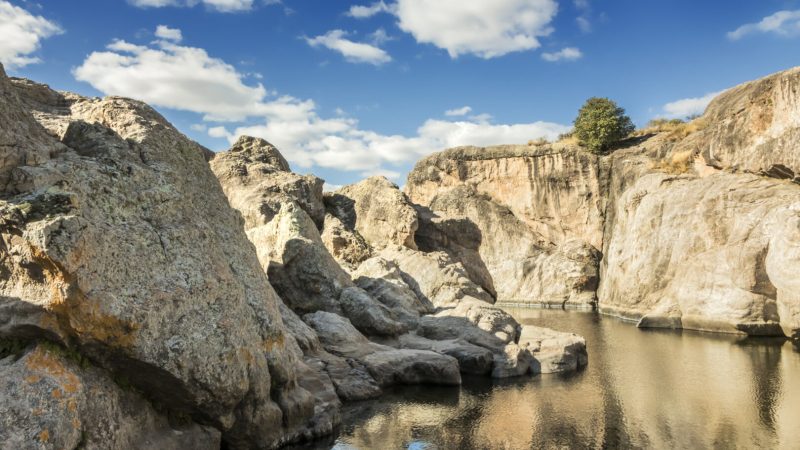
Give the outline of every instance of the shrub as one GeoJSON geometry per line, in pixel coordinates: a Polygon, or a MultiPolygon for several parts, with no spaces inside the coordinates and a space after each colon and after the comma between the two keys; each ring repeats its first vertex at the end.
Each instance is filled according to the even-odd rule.
{"type": "Polygon", "coordinates": [[[587,100],[580,110],[574,122],[574,133],[580,143],[591,151],[597,153],[607,150],[614,144],[628,136],[635,128],[630,118],[625,115],[625,110],[609,99],[593,97],[587,100]]]}

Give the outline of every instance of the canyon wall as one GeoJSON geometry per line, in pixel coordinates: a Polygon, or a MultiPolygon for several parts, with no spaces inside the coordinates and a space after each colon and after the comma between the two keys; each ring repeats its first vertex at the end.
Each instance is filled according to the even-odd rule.
{"type": "Polygon", "coordinates": [[[427,211],[416,235],[421,248],[441,248],[472,266],[483,264],[500,302],[598,308],[602,312],[637,321],[639,326],[681,328],[755,335],[784,335],[797,338],[800,327],[795,277],[788,275],[800,269],[800,185],[795,183],[800,151],[800,69],[792,69],[729,90],[712,101],[704,115],[684,127],[685,132],[654,130],[629,139],[608,155],[594,156],[570,144],[455,148],[421,159],[407,179],[406,194],[427,211]],[[468,229],[477,236],[475,252],[465,251],[457,236],[468,229]]]}

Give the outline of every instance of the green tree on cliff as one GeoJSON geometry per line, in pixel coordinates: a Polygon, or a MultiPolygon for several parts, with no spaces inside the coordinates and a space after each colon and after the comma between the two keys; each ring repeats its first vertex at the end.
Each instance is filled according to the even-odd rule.
{"type": "Polygon", "coordinates": [[[587,100],[580,110],[577,117],[574,121],[574,134],[580,143],[594,153],[598,153],[609,149],[611,145],[623,139],[636,129],[630,118],[625,114],[625,110],[608,98],[593,97],[587,100]]]}

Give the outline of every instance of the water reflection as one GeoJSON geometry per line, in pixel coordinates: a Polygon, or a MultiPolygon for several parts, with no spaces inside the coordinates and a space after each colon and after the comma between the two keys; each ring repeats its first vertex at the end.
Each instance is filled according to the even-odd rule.
{"type": "Polygon", "coordinates": [[[353,449],[456,449],[609,448],[800,448],[800,353],[781,340],[741,339],[689,332],[643,331],[613,319],[585,313],[544,310],[511,310],[520,322],[576,332],[586,336],[589,349],[589,366],[581,372],[567,376],[542,376],[493,383],[484,379],[466,379],[462,388],[418,387],[397,389],[378,401],[349,405],[345,412],[345,425],[333,443],[318,443],[318,448],[353,449]]]}

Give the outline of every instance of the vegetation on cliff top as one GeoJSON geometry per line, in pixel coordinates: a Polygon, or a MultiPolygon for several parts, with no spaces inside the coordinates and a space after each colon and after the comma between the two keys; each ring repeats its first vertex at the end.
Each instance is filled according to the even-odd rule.
{"type": "Polygon", "coordinates": [[[629,117],[625,114],[625,110],[608,98],[592,97],[586,101],[579,111],[574,123],[574,135],[582,145],[592,152],[597,153],[607,150],[614,144],[625,138],[635,130],[635,126],[629,117]]]}

